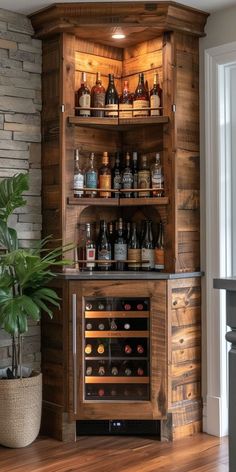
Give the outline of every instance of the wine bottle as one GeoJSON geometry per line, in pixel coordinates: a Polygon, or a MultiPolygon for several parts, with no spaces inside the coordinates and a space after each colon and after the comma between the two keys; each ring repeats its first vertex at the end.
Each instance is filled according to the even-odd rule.
{"type": "Polygon", "coordinates": [[[130,330],[131,326],[129,322],[128,324],[127,321],[124,325],[124,329],[126,330],[130,330]]]}
{"type": "Polygon", "coordinates": [[[114,82],[114,76],[113,74],[109,74],[109,82],[105,98],[105,108],[107,109],[105,112],[105,116],[108,117],[118,117],[118,107],[119,99],[117,91],[114,82]]]}
{"type": "Polygon", "coordinates": [[[92,310],[93,306],[91,303],[86,303],[85,309],[89,311],[92,310]]]}
{"type": "Polygon", "coordinates": [[[164,194],[164,186],[163,184],[164,180],[160,158],[160,154],[156,152],[155,161],[154,163],[151,167],[151,183],[153,191],[152,194],[153,197],[162,197],[164,194]]]}
{"type": "Polygon", "coordinates": [[[125,354],[129,354],[128,355],[132,353],[132,347],[128,344],[126,344],[124,348],[125,354]]]}
{"type": "Polygon", "coordinates": [[[135,271],[140,270],[141,266],[141,255],[140,242],[137,233],[137,227],[135,222],[133,222],[132,225],[132,230],[130,239],[128,243],[128,261],[129,259],[128,266],[128,270],[135,271]]]}
{"type": "Polygon", "coordinates": [[[86,330],[89,331],[87,330],[92,330],[93,326],[91,322],[87,322],[89,323],[86,323],[86,330]]]}
{"type": "Polygon", "coordinates": [[[84,191],[82,190],[84,186],[84,172],[80,167],[80,159],[79,150],[77,149],[75,149],[74,156],[74,182],[73,186],[74,192],[74,196],[75,198],[79,198],[83,197],[84,193],[84,191]]]}
{"type": "Polygon", "coordinates": [[[92,345],[90,344],[86,344],[85,349],[85,354],[87,354],[88,355],[92,353],[92,345]]]}
{"type": "Polygon", "coordinates": [[[139,376],[143,376],[144,375],[144,371],[143,368],[139,367],[137,370],[137,375],[139,376]]]}
{"type": "Polygon", "coordinates": [[[136,348],[137,353],[139,354],[143,354],[144,352],[144,347],[140,344],[138,344],[136,348]]]}
{"type": "Polygon", "coordinates": [[[110,329],[113,331],[117,330],[117,325],[115,319],[112,319],[110,325],[110,329]]]}
{"type": "Polygon", "coordinates": [[[105,394],[105,392],[103,388],[99,388],[98,392],[98,396],[101,397],[103,397],[105,394]]]}
{"type": "Polygon", "coordinates": [[[126,223],[126,228],[125,235],[127,243],[127,245],[129,241],[131,236],[131,223],[132,222],[128,221],[126,223]]]}
{"type": "Polygon", "coordinates": [[[116,260],[115,265],[116,270],[120,270],[121,271],[125,270],[125,262],[122,262],[127,260],[127,243],[124,234],[123,218],[119,218],[118,223],[118,228],[116,237],[114,245],[114,259],[116,260]]]}
{"type": "MultiPolygon", "coordinates": [[[[122,188],[124,189],[131,190],[133,186],[133,175],[132,170],[130,164],[130,155],[127,151],[125,159],[125,167],[122,173],[122,188]]],[[[133,192],[129,191],[126,192],[122,192],[122,196],[126,198],[131,198],[133,192]]]]}
{"type": "Polygon", "coordinates": [[[88,376],[92,375],[93,370],[92,367],[93,366],[88,366],[86,369],[86,376],[88,376]]]}
{"type": "Polygon", "coordinates": [[[120,118],[132,118],[132,108],[133,108],[132,104],[133,100],[132,101],[132,96],[129,91],[128,82],[128,80],[126,80],[125,79],[122,93],[119,99],[119,108],[120,112],[119,114],[120,118]]]}
{"type": "Polygon", "coordinates": [[[100,230],[97,242],[97,257],[98,261],[100,261],[97,265],[99,270],[104,271],[110,270],[111,268],[111,244],[109,240],[107,229],[107,225],[105,221],[101,219],[100,224],[100,230]],[[100,262],[103,261],[105,262],[100,262]]]}
{"type": "MultiPolygon", "coordinates": [[[[133,161],[133,188],[136,189],[138,188],[138,156],[137,152],[133,152],[133,157],[132,155],[133,161]]],[[[136,198],[138,197],[138,192],[134,190],[133,193],[133,197],[136,198]]]]}
{"type": "Polygon", "coordinates": [[[155,270],[160,271],[160,270],[164,270],[164,237],[163,226],[162,221],[160,221],[159,226],[159,230],[157,240],[155,246],[155,270]]]}
{"type": "Polygon", "coordinates": [[[117,376],[118,374],[118,368],[115,366],[113,366],[111,370],[111,374],[114,376],[117,376]]]}
{"type": "Polygon", "coordinates": [[[98,309],[102,311],[103,309],[104,311],[105,305],[104,304],[100,302],[98,305],[98,309]]]}
{"type": "Polygon", "coordinates": [[[105,329],[105,327],[104,323],[99,323],[98,325],[98,329],[101,331],[105,329]]]}
{"type": "Polygon", "coordinates": [[[100,343],[97,348],[98,355],[99,354],[101,355],[104,354],[105,350],[105,348],[104,344],[100,343]]]}
{"type": "Polygon", "coordinates": [[[76,110],[76,115],[86,117],[90,116],[91,112],[90,110],[91,104],[91,94],[86,82],[86,74],[84,71],[82,74],[81,85],[76,94],[76,98],[75,103],[76,103],[76,107],[80,107],[76,110]]]}
{"type": "Polygon", "coordinates": [[[150,92],[150,109],[151,107],[150,115],[153,116],[158,116],[161,114],[161,110],[159,109],[158,108],[162,106],[162,90],[160,86],[159,81],[158,75],[156,72],[154,75],[153,86],[150,92]]]}
{"type": "Polygon", "coordinates": [[[113,171],[113,189],[118,191],[114,193],[114,197],[117,198],[120,196],[119,191],[121,188],[121,180],[122,178],[120,166],[120,154],[118,151],[116,154],[115,161],[115,165],[113,171]]]}
{"type": "Polygon", "coordinates": [[[154,268],[154,245],[152,231],[152,223],[150,220],[146,220],[146,224],[144,236],[141,246],[142,271],[143,270],[147,271],[155,269],[154,268]],[[143,262],[146,261],[148,262],[143,262]]]}
{"type": "Polygon", "coordinates": [[[148,116],[150,111],[146,108],[149,108],[149,95],[148,91],[145,86],[144,79],[144,74],[140,72],[139,77],[139,81],[134,95],[133,104],[133,116],[148,116]]]}
{"type": "MultiPolygon", "coordinates": [[[[88,189],[97,189],[98,183],[98,174],[97,170],[94,166],[94,161],[95,157],[93,152],[92,152],[89,159],[89,165],[85,173],[85,187],[88,189]]],[[[98,194],[96,190],[86,190],[85,192],[86,196],[90,197],[94,197],[98,194]]]]}
{"type": "MultiPolygon", "coordinates": [[[[148,156],[144,155],[141,158],[141,164],[138,173],[138,188],[141,189],[150,189],[151,182],[150,175],[150,170],[147,163],[147,157],[148,156]]],[[[139,197],[150,197],[150,192],[149,190],[146,190],[139,192],[139,197]]]]}
{"type": "Polygon", "coordinates": [[[91,232],[91,225],[90,223],[86,223],[86,230],[85,249],[86,253],[85,255],[86,259],[85,270],[90,270],[90,271],[94,270],[96,265],[94,261],[96,260],[96,246],[95,242],[92,237],[91,232]]]}
{"type": "Polygon", "coordinates": [[[130,364],[128,363],[124,363],[124,374],[127,376],[131,376],[132,374],[132,369],[130,364]]]}
{"type": "Polygon", "coordinates": [[[98,373],[99,376],[104,376],[105,374],[105,370],[104,366],[99,366],[98,373]]]}
{"type": "Polygon", "coordinates": [[[105,191],[104,190],[99,192],[99,196],[105,198],[110,198],[111,196],[111,192],[107,191],[106,189],[111,189],[111,170],[109,164],[109,157],[107,152],[103,152],[102,161],[102,165],[99,170],[99,188],[101,189],[105,189],[105,191]]]}
{"type": "MultiPolygon", "coordinates": [[[[105,89],[102,84],[101,76],[101,72],[97,72],[96,77],[96,82],[91,91],[91,106],[94,108],[104,108],[105,106],[105,93],[106,95],[105,89]]],[[[92,110],[92,116],[97,117],[104,117],[104,110],[92,110]]]]}

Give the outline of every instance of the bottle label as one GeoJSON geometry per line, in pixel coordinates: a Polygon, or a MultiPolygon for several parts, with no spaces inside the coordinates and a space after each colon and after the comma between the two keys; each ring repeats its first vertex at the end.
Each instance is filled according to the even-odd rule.
{"type": "MultiPolygon", "coordinates": [[[[99,187],[102,189],[110,189],[111,187],[111,175],[100,175],[99,178],[99,187]]],[[[99,193],[100,197],[109,198],[111,197],[111,192],[104,191],[100,191],[99,193]]]]}
{"type": "Polygon", "coordinates": [[[156,248],[155,251],[155,269],[158,270],[163,270],[164,268],[164,249],[162,248],[156,248]]]}
{"type": "MultiPolygon", "coordinates": [[[[138,188],[141,189],[145,189],[150,188],[150,172],[147,170],[140,170],[138,173],[138,188]]],[[[139,197],[148,197],[150,196],[150,192],[148,191],[144,192],[139,192],[139,197]]]]}
{"type": "Polygon", "coordinates": [[[160,99],[159,95],[152,95],[150,98],[150,104],[151,110],[150,115],[153,116],[159,116],[160,114],[160,110],[156,110],[156,108],[160,107],[160,99]]]}
{"type": "Polygon", "coordinates": [[[79,111],[80,116],[90,116],[90,111],[89,109],[87,110],[86,108],[90,108],[91,104],[91,98],[89,94],[82,94],[79,99],[79,107],[81,108],[79,111]]]}
{"type": "Polygon", "coordinates": [[[127,244],[122,244],[120,243],[116,244],[115,242],[114,247],[114,258],[119,261],[122,261],[127,259],[127,244]]]}
{"type": "MultiPolygon", "coordinates": [[[[111,251],[106,249],[100,249],[102,250],[98,250],[98,259],[102,261],[109,261],[111,260],[111,251]]],[[[108,262],[106,263],[98,263],[98,267],[102,268],[107,267],[111,267],[111,264],[108,262]]]]}
{"type": "Polygon", "coordinates": [[[114,189],[118,189],[118,191],[121,187],[121,175],[119,174],[117,175],[115,175],[113,181],[113,187],[114,189]]]}
{"type": "Polygon", "coordinates": [[[149,101],[147,100],[134,100],[133,103],[133,114],[134,118],[136,116],[140,117],[141,116],[148,116],[149,114],[149,110],[144,110],[149,107],[149,101]],[[135,110],[136,107],[139,110],[135,110]]]}
{"type": "Polygon", "coordinates": [[[77,197],[82,197],[84,193],[85,192],[80,190],[84,187],[84,178],[83,174],[75,174],[74,177],[74,196],[77,197]]]}
{"type": "Polygon", "coordinates": [[[97,173],[93,171],[89,172],[89,170],[86,174],[86,187],[89,188],[97,188],[97,173]]]}
{"type": "MultiPolygon", "coordinates": [[[[89,261],[94,261],[96,258],[96,253],[95,248],[86,248],[86,260],[89,261]]],[[[87,268],[95,268],[95,262],[87,262],[86,265],[87,268]]]]}
{"type": "Polygon", "coordinates": [[[95,93],[94,96],[94,107],[97,108],[104,108],[105,106],[105,92],[101,92],[99,93],[95,93]]]}
{"type": "Polygon", "coordinates": [[[136,261],[131,263],[129,261],[128,265],[128,268],[135,270],[135,269],[139,269],[141,266],[141,250],[139,249],[133,249],[129,248],[128,251],[128,260],[131,261],[136,261]]]}
{"type": "MultiPolygon", "coordinates": [[[[122,181],[122,185],[123,189],[132,189],[133,180],[133,176],[131,172],[124,172],[123,174],[122,181]]],[[[131,193],[128,193],[128,195],[131,195],[131,193]]]]}
{"type": "Polygon", "coordinates": [[[118,117],[118,104],[108,104],[104,107],[106,107],[107,111],[105,111],[105,116],[108,117],[118,117]]]}
{"type": "Polygon", "coordinates": [[[154,249],[141,248],[141,255],[142,261],[149,261],[147,262],[142,262],[142,268],[153,269],[154,269],[155,262],[154,259],[154,249]]]}
{"type": "Polygon", "coordinates": [[[125,103],[127,104],[119,104],[119,117],[122,118],[132,118],[133,114],[133,108],[132,104],[125,103]]]}

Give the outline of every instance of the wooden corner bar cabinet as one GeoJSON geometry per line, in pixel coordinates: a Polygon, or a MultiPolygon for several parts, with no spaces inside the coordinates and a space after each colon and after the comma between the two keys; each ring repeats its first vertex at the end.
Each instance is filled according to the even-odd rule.
{"type": "Polygon", "coordinates": [[[43,40],[43,98],[42,129],[43,221],[44,235],[50,234],[65,243],[78,241],[78,226],[87,222],[97,223],[102,219],[108,221],[123,217],[133,221],[150,219],[157,224],[160,220],[164,223],[165,270],[161,272],[79,272],[74,269],[62,272],[54,283],[61,298],[61,310],[56,311],[51,321],[45,316],[42,323],[42,365],[44,382],[43,407],[43,428],[46,433],[63,440],[74,440],[76,433],[76,424],[81,420],[159,420],[161,439],[175,439],[201,431],[202,419],[201,384],[201,301],[199,189],[199,58],[198,47],[199,37],[203,35],[207,14],[172,2],[151,2],[74,3],[56,4],[31,16],[36,36],[43,40]],[[90,152],[94,152],[99,165],[104,149],[112,157],[118,149],[124,153],[134,150],[146,156],[151,164],[156,152],[160,153],[163,167],[165,196],[155,198],[85,198],[75,199],[73,194],[74,148],[79,148],[83,167],[90,152]],[[114,74],[117,90],[121,93],[123,81],[129,79],[130,90],[135,90],[139,73],[144,72],[146,81],[151,85],[155,71],[160,76],[163,92],[163,107],[161,116],[123,119],[83,117],[75,116],[75,92],[79,89],[82,72],[86,72],[89,88],[95,84],[97,70],[102,74],[103,86],[107,86],[108,74],[114,74]],[[118,41],[110,37],[117,26],[121,27],[127,37],[118,41]]]}

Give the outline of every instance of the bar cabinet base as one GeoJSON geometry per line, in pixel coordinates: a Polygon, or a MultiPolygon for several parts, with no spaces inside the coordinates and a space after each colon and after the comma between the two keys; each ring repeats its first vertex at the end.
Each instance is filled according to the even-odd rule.
{"type": "Polygon", "coordinates": [[[160,439],[160,421],[156,420],[152,421],[146,420],[141,421],[137,420],[105,420],[77,421],[76,426],[77,432],[77,436],[90,435],[147,435],[154,436],[158,439],[160,439]]]}

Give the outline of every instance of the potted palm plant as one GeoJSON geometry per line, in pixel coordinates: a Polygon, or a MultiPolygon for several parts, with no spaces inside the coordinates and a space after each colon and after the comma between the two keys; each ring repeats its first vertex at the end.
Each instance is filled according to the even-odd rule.
{"type": "Polygon", "coordinates": [[[0,327],[11,336],[12,346],[12,364],[6,369],[0,381],[0,444],[9,447],[22,447],[31,443],[38,435],[40,426],[42,397],[42,375],[36,371],[27,376],[27,370],[22,367],[23,336],[27,332],[29,319],[39,322],[42,309],[52,318],[52,305],[59,306],[59,298],[56,292],[48,287],[48,283],[55,275],[53,268],[69,262],[62,259],[63,252],[67,249],[60,247],[49,251],[46,247],[49,238],[39,241],[34,249],[20,249],[17,231],[9,226],[8,221],[11,214],[19,207],[25,205],[23,194],[28,188],[28,174],[19,174],[11,178],[2,180],[0,184],[0,327]]]}

